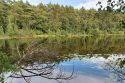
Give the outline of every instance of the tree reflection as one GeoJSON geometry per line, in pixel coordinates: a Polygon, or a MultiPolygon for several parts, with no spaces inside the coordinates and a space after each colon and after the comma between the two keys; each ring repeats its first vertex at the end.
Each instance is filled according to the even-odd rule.
{"type": "MultiPolygon", "coordinates": [[[[125,47],[124,38],[97,38],[87,37],[85,38],[74,39],[76,38],[68,39],[42,39],[38,40],[36,39],[34,40],[32,39],[25,42],[20,40],[9,40],[4,41],[4,39],[0,45],[0,52],[1,50],[2,54],[0,54],[0,65],[1,81],[3,80],[5,72],[12,72],[9,78],[22,79],[23,79],[27,82],[30,82],[30,78],[37,77],[56,80],[69,80],[73,78],[74,76],[74,67],[73,65],[72,72],[69,73],[64,71],[62,67],[61,69],[59,66],[59,64],[65,61],[69,61],[76,57],[81,59],[82,60],[84,58],[92,58],[93,56],[98,57],[102,57],[106,59],[112,54],[115,54],[124,53],[125,47]],[[73,55],[75,54],[79,54],[79,56],[73,55]],[[98,56],[96,55],[99,54],[98,56]]],[[[116,76],[117,75],[118,80],[124,80],[125,76],[125,66],[124,68],[125,61],[122,57],[121,59],[114,60],[110,60],[107,62],[106,63],[104,68],[111,71],[113,74],[114,72],[116,76]]]]}
{"type": "Polygon", "coordinates": [[[41,65],[35,64],[32,66],[27,67],[29,68],[23,67],[21,67],[21,69],[20,73],[14,73],[9,77],[14,78],[23,78],[27,83],[28,81],[26,80],[32,77],[37,77],[38,76],[43,78],[57,80],[57,81],[64,80],[69,80],[73,78],[74,69],[70,75],[68,74],[67,74],[60,69],[59,71],[58,69],[58,73],[56,69],[55,71],[56,68],[54,67],[57,65],[53,64],[42,64],[44,65],[39,64],[41,65]]]}
{"type": "MultiPolygon", "coordinates": [[[[124,83],[125,81],[125,58],[124,57],[120,57],[120,55],[114,55],[118,57],[116,58],[109,59],[105,62],[104,66],[104,70],[105,69],[111,72],[112,73],[112,77],[111,75],[112,79],[113,77],[114,83],[124,83]]],[[[123,56],[123,55],[122,54],[122,56],[123,56]]]]}
{"type": "MultiPolygon", "coordinates": [[[[49,50],[42,47],[42,46],[36,43],[35,44],[31,44],[33,45],[27,48],[25,46],[25,50],[21,51],[20,52],[19,47],[16,48],[18,56],[20,56],[16,62],[12,63],[13,61],[13,59],[6,55],[7,59],[1,63],[6,63],[9,58],[10,63],[9,61],[10,66],[11,65],[15,65],[14,64],[16,65],[18,69],[21,69],[17,72],[12,69],[13,72],[12,73],[9,77],[10,78],[23,79],[27,82],[29,83],[30,81],[29,79],[33,77],[39,77],[43,78],[56,80],[60,82],[62,81],[60,80],[69,80],[73,78],[74,72],[74,66],[72,72],[70,73],[63,71],[63,69],[62,68],[58,66],[60,62],[61,61],[62,61],[66,60],[66,56],[62,57],[64,56],[59,57],[59,55],[57,56],[53,51],[52,55],[50,55],[50,51],[46,51],[44,50],[49,50]]],[[[3,58],[0,59],[1,61],[3,58]]],[[[0,72],[2,73],[5,71],[0,72]]],[[[68,54],[67,56],[69,56],[68,54]]],[[[68,58],[67,59],[68,61],[68,58]]]]}

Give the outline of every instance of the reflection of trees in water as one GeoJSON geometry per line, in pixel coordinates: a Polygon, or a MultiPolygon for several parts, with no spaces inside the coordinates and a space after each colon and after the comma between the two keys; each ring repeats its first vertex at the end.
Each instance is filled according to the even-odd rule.
{"type": "MultiPolygon", "coordinates": [[[[34,45],[29,47],[22,51],[19,50],[19,48],[16,48],[18,56],[19,56],[18,60],[15,60],[17,61],[13,63],[17,65],[16,66],[21,70],[18,72],[11,73],[13,74],[8,77],[19,79],[19,78],[23,78],[25,81],[29,83],[30,82],[29,78],[36,77],[40,77],[48,79],[51,79],[59,81],[64,80],[69,80],[73,78],[74,71],[74,67],[71,73],[70,71],[68,74],[64,71],[63,70],[62,68],[58,68],[58,64],[62,61],[73,58],[72,57],[68,56],[70,55],[60,56],[53,52],[49,52],[51,51],[49,49],[44,47],[44,48],[40,45],[35,43],[34,45]],[[65,57],[67,56],[68,58],[65,57]]],[[[9,65],[13,65],[14,64],[10,63],[14,61],[10,60],[9,63],[9,65]]],[[[7,58],[7,60],[9,59],[13,59],[11,58],[7,58]]],[[[25,46],[24,44],[23,46],[25,46]]],[[[5,61],[6,63],[6,60],[5,61]]],[[[3,62],[4,64],[4,61],[3,62]]]]}
{"type": "Polygon", "coordinates": [[[50,38],[36,39],[30,39],[25,42],[23,41],[25,40],[6,40],[6,43],[3,39],[3,43],[4,41],[6,45],[0,43],[0,48],[3,49],[8,49],[8,47],[10,51],[7,53],[12,52],[14,56],[15,55],[17,54],[17,50],[23,51],[27,48],[29,48],[29,51],[32,47],[32,50],[35,43],[36,45],[34,46],[40,46],[43,51],[47,51],[52,52],[52,51],[56,53],[55,54],[57,53],[57,55],[70,54],[70,53],[75,54],[73,53],[78,53],[82,55],[91,54],[89,53],[100,54],[108,54],[117,53],[115,54],[120,53],[124,53],[125,47],[125,38],[123,37],[95,37],[97,38],[91,37],[86,37],[84,38],[57,38],[53,39],[55,38],[49,39],[50,38]]]}
{"type": "Polygon", "coordinates": [[[58,64],[62,61],[69,59],[70,59],[74,56],[70,56],[70,58],[69,55],[62,56],[58,55],[55,51],[50,51],[49,48],[44,47],[37,43],[33,44],[31,45],[33,46],[29,46],[23,53],[19,53],[21,52],[18,50],[18,54],[22,56],[18,62],[18,64],[21,69],[20,73],[16,74],[18,73],[15,73],[9,77],[16,78],[25,78],[23,79],[27,81],[26,79],[30,77],[34,77],[38,76],[43,78],[56,80],[60,81],[58,80],[68,80],[72,79],[74,72],[74,67],[71,73],[69,74],[65,74],[67,73],[63,71],[62,68],[58,68],[58,64]],[[68,58],[66,58],[67,56],[68,58]],[[21,55],[22,54],[24,55],[21,55]]]}
{"type": "MultiPolygon", "coordinates": [[[[10,56],[11,58],[9,65],[11,65],[15,64],[21,69],[20,73],[14,73],[14,74],[10,76],[14,78],[22,78],[26,79],[30,77],[36,76],[45,77],[45,78],[58,80],[59,79],[68,79],[72,77],[72,73],[68,77],[66,74],[62,73],[62,70],[55,75],[55,73],[52,72],[57,69],[57,64],[58,64],[64,61],[70,60],[76,56],[70,54],[73,53],[78,53],[86,56],[79,56],[80,58],[87,57],[92,58],[90,57],[95,56],[92,54],[98,54],[99,52],[100,56],[107,58],[110,55],[105,55],[105,53],[107,54],[116,53],[120,53],[124,52],[125,48],[124,38],[119,39],[107,38],[101,39],[97,38],[87,37],[88,38],[74,39],[62,39],[64,40],[58,39],[42,39],[37,41],[37,40],[30,41],[30,44],[28,40],[28,42],[18,42],[10,43],[10,41],[4,41],[4,45],[0,45],[1,51],[12,55],[14,56],[10,56]],[[26,72],[29,74],[24,74],[24,72],[26,72]],[[85,55],[88,54],[90,55],[85,55]],[[33,64],[36,63],[38,64],[33,64]]],[[[113,70],[116,65],[109,65],[109,70],[113,70]]],[[[115,68],[115,72],[116,70],[119,71],[114,73],[119,73],[120,68],[115,68]]],[[[6,60],[2,62],[6,62],[6,60]]],[[[123,77],[122,74],[121,77],[123,77]]],[[[116,64],[119,65],[121,64],[116,64]]],[[[2,70],[1,73],[3,72],[2,70]]],[[[120,72],[122,73],[121,70],[120,72]]]]}
{"type": "Polygon", "coordinates": [[[29,83],[31,81],[29,79],[33,77],[42,77],[43,78],[56,80],[60,82],[62,81],[60,80],[69,80],[73,78],[74,70],[73,70],[71,74],[67,74],[61,70],[61,69],[57,71],[56,64],[33,64],[31,67],[31,65],[26,68],[27,67],[20,67],[21,69],[19,73],[14,73],[10,76],[12,79],[15,78],[17,79],[22,78],[27,82],[29,83]]]}
{"type": "MultiPolygon", "coordinates": [[[[113,59],[109,59],[109,60],[105,62],[104,66],[104,70],[105,69],[111,72],[112,74],[111,73],[112,82],[110,83],[114,82],[115,83],[124,83],[125,81],[125,58],[121,57],[119,58],[114,59],[116,58],[113,59]]],[[[120,55],[117,55],[118,58],[120,55]]]]}

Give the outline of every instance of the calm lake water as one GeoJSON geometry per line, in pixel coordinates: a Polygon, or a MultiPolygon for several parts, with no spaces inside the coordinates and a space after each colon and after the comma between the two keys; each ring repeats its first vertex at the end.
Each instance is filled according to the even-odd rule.
{"type": "Polygon", "coordinates": [[[51,38],[31,39],[22,39],[4,40],[0,40],[0,82],[11,83],[125,83],[125,37],[85,37],[81,38],[51,38]]]}

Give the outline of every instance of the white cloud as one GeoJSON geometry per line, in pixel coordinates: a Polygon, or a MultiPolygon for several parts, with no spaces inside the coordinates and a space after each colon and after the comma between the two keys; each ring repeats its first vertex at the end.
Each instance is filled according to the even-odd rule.
{"type": "MultiPolygon", "coordinates": [[[[43,1],[44,0],[23,0],[24,2],[28,1],[29,3],[33,5],[37,5],[43,1]]],[[[20,0],[15,0],[18,1],[20,0]]]]}
{"type": "MultiPolygon", "coordinates": [[[[89,1],[85,3],[80,3],[78,6],[74,7],[79,9],[83,7],[86,9],[93,9],[91,8],[98,9],[99,7],[100,6],[95,4],[97,4],[99,0],[89,0],[89,1]]],[[[103,6],[106,6],[106,0],[103,0],[102,3],[103,6]]]]}

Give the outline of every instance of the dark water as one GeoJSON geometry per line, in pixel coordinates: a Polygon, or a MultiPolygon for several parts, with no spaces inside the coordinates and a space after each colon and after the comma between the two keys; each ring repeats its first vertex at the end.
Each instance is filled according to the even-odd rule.
{"type": "Polygon", "coordinates": [[[22,39],[4,40],[0,40],[0,81],[4,83],[125,83],[125,37],[86,37],[82,38],[51,38],[31,39],[22,39]]]}

